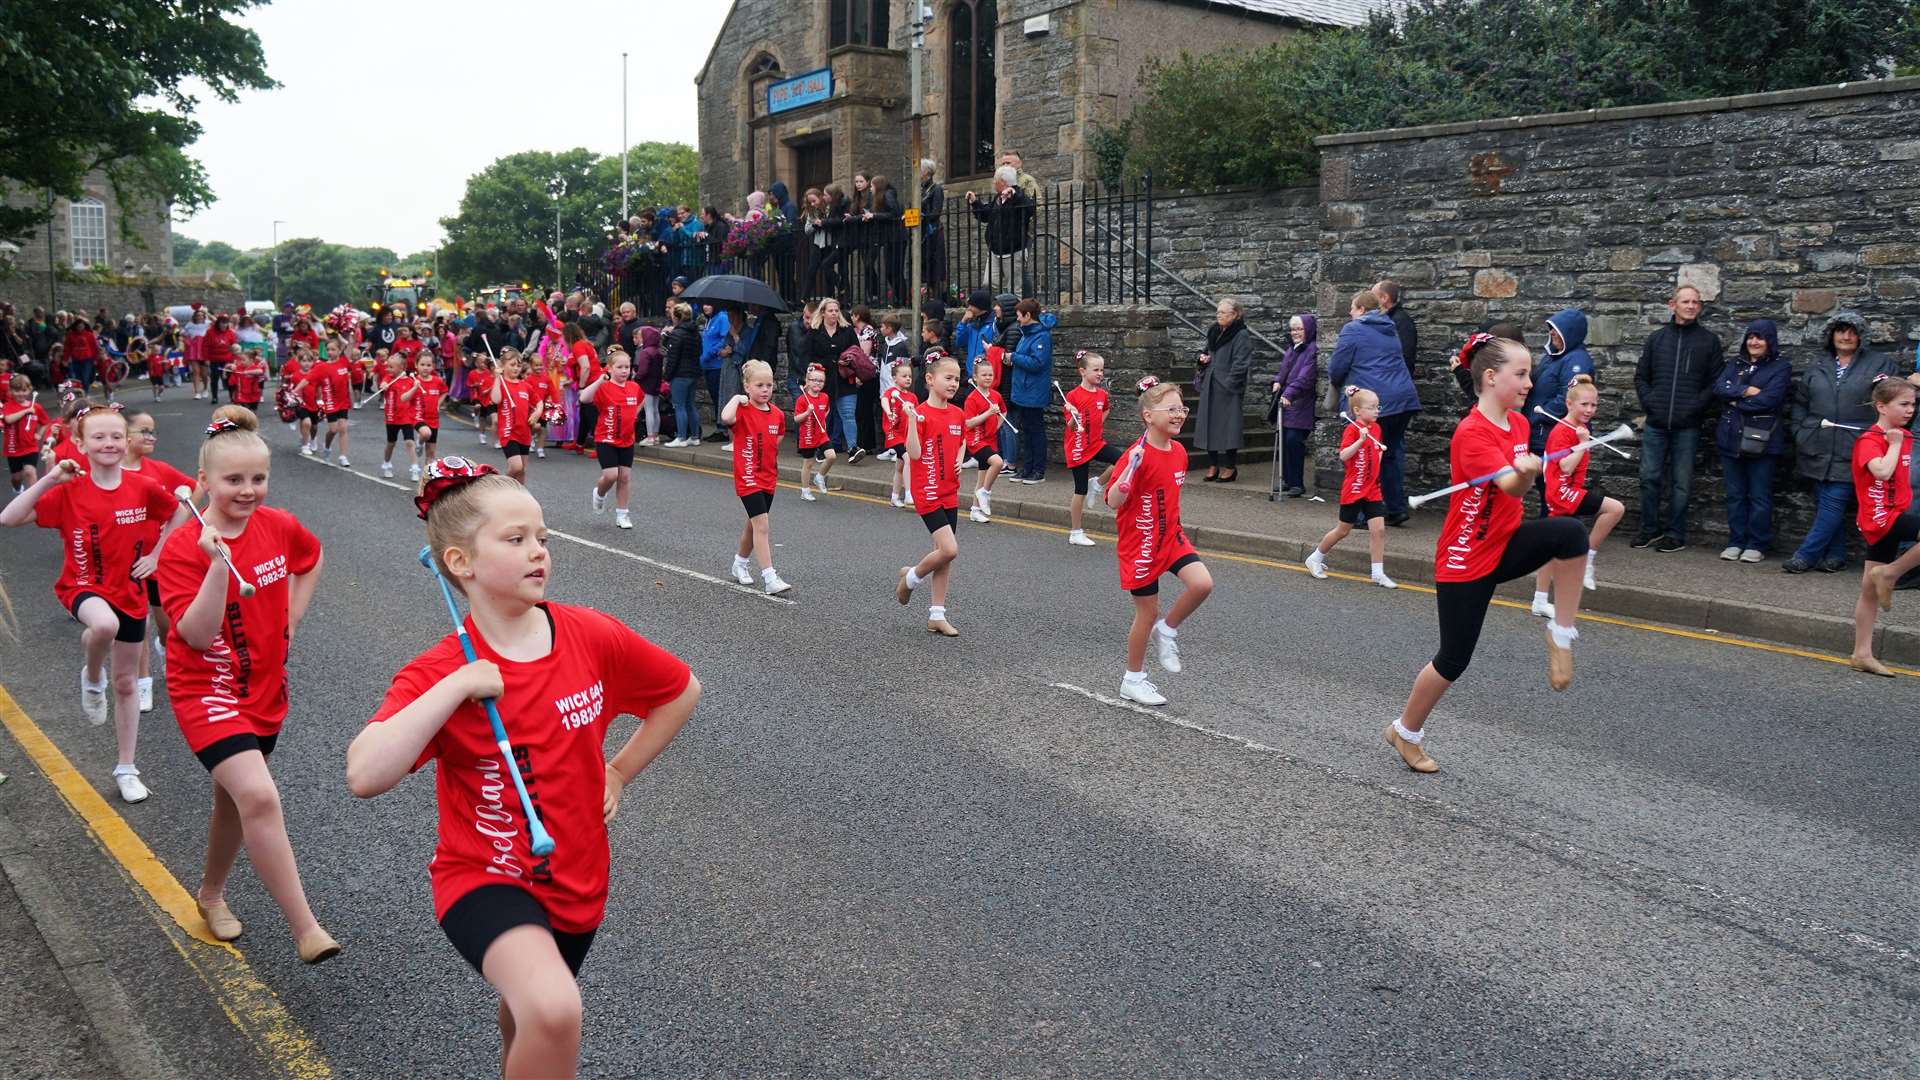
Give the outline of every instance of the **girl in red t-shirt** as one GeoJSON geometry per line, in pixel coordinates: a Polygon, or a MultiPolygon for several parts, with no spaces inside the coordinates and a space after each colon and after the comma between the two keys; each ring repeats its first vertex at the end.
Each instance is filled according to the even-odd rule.
{"type": "Polygon", "coordinates": [[[583,1011],[576,976],[605,913],[610,857],[607,828],[620,806],[623,788],[662,752],[695,709],[701,690],[686,664],[611,617],[590,609],[547,602],[551,561],[541,506],[522,486],[486,467],[449,457],[430,464],[418,499],[432,556],[447,581],[467,597],[470,609],[464,624],[478,659],[465,662],[458,637],[450,634],[404,666],[347,755],[348,786],[357,797],[378,796],[430,761],[436,762],[437,845],[429,866],[436,919],[456,950],[499,992],[504,1076],[573,1076],[577,1067],[583,1011]],[[546,856],[533,855],[517,797],[479,699],[494,698],[516,762],[556,847],[546,856]],[[644,720],[609,761],[604,743],[613,718],[624,713],[644,720]]]}
{"type": "Polygon", "coordinates": [[[1112,466],[1120,460],[1120,451],[1103,440],[1103,427],[1111,407],[1111,398],[1104,386],[1105,357],[1083,349],[1075,354],[1081,382],[1063,397],[1064,428],[1063,451],[1074,480],[1074,494],[1070,503],[1070,527],[1068,542],[1076,546],[1096,546],[1084,531],[1084,508],[1089,495],[1100,499],[1104,478],[1092,478],[1091,472],[1094,465],[1112,466]]]}
{"type": "MultiPolygon", "coordinates": [[[[152,454],[157,444],[156,418],[140,408],[128,408],[122,412],[128,423],[128,455],[122,468],[152,482],[169,494],[184,486],[195,498],[200,494],[196,480],[152,454]]],[[[159,597],[158,573],[146,579],[145,588],[148,597],[153,649],[141,651],[137,689],[139,711],[144,714],[153,711],[152,652],[163,650],[170,626],[159,597]]],[[[159,551],[163,522],[149,520],[150,538],[145,550],[159,551]]],[[[177,515],[185,508],[176,508],[177,515]]]]}
{"type": "Polygon", "coordinates": [[[890,496],[891,505],[898,509],[910,506],[906,497],[907,483],[907,457],[904,451],[906,439],[906,413],[918,403],[912,392],[913,365],[904,362],[894,365],[892,373],[893,385],[885,389],[880,396],[884,446],[881,458],[890,458],[895,463],[890,496]]]}
{"type": "Polygon", "coordinates": [[[1121,584],[1134,598],[1134,614],[1127,642],[1126,669],[1121,687],[1121,697],[1144,705],[1159,706],[1168,701],[1146,677],[1143,664],[1149,639],[1154,643],[1160,667],[1172,674],[1182,670],[1176,638],[1178,629],[1212,592],[1212,577],[1181,528],[1178,496],[1187,472],[1187,452],[1176,440],[1188,411],[1180,396],[1180,386],[1148,377],[1140,381],[1139,407],[1145,429],[1142,436],[1124,455],[1102,497],[1116,516],[1118,566],[1121,584]],[[1159,609],[1159,577],[1172,573],[1184,589],[1162,619],[1159,609]]]}
{"type": "Polygon", "coordinates": [[[1528,422],[1520,411],[1531,386],[1531,357],[1522,343],[1478,333],[1472,336],[1461,355],[1479,395],[1476,405],[1457,425],[1450,445],[1451,479],[1456,484],[1512,466],[1515,471],[1453,494],[1436,546],[1435,585],[1441,641],[1433,660],[1417,675],[1402,716],[1388,727],[1385,738],[1413,771],[1434,773],[1439,767],[1424,750],[1424,725],[1435,704],[1469,666],[1496,586],[1549,565],[1556,594],[1574,598],[1557,604],[1546,633],[1551,687],[1564,690],[1572,679],[1572,645],[1588,540],[1586,526],[1572,516],[1523,519],[1523,498],[1543,469],[1542,459],[1528,452],[1528,422]]]}
{"type": "Polygon", "coordinates": [[[38,481],[42,436],[54,429],[51,417],[35,399],[31,380],[25,374],[13,374],[8,381],[8,402],[0,411],[0,444],[3,448],[15,494],[38,481]]]}
{"type": "Polygon", "coordinates": [[[1337,525],[1327,533],[1303,562],[1316,580],[1326,578],[1325,556],[1352,531],[1354,525],[1363,523],[1368,527],[1372,582],[1387,589],[1398,586],[1384,571],[1385,511],[1381,491],[1381,463],[1384,450],[1378,423],[1379,398],[1372,390],[1349,386],[1345,414],[1350,418],[1341,438],[1339,456],[1344,465],[1337,525]]]}
{"type": "Polygon", "coordinates": [[[966,452],[964,412],[950,403],[960,384],[960,362],[942,354],[927,361],[926,372],[928,399],[908,411],[906,441],[910,486],[915,508],[932,537],[933,548],[916,566],[899,568],[895,596],[900,605],[909,604],[912,592],[924,581],[931,581],[932,593],[927,632],[953,638],[960,634],[945,617],[952,562],[957,558],[958,473],[966,452]]]}
{"type": "Polygon", "coordinates": [[[594,426],[581,432],[581,441],[592,441],[601,471],[590,496],[590,509],[596,514],[605,512],[609,492],[614,495],[616,528],[632,529],[629,507],[632,465],[641,405],[646,394],[632,378],[632,362],[625,352],[617,347],[609,351],[606,369],[596,371],[593,381],[583,384],[580,394],[582,424],[590,417],[594,426]]]}
{"type": "Polygon", "coordinates": [[[440,426],[441,404],[448,394],[448,386],[436,369],[434,358],[427,353],[416,358],[413,378],[415,386],[414,409],[417,443],[420,457],[410,469],[410,478],[416,482],[421,478],[421,462],[434,460],[437,450],[437,439],[440,426]]]}
{"type": "Polygon", "coordinates": [[[806,379],[802,392],[794,402],[794,417],[801,468],[800,480],[801,496],[804,501],[816,501],[815,491],[828,493],[826,478],[838,456],[829,439],[828,419],[832,414],[833,403],[824,392],[826,368],[819,364],[810,364],[806,372],[806,379]]]}
{"type": "Polygon", "coordinates": [[[1873,657],[1872,642],[1878,610],[1891,611],[1894,586],[1901,576],[1920,563],[1920,542],[1900,554],[1899,545],[1920,540],[1920,513],[1911,512],[1911,425],[1916,411],[1916,386],[1910,381],[1882,376],[1871,393],[1878,419],[1853,443],[1852,472],[1858,505],[1857,524],[1866,543],[1861,588],[1855,611],[1855,643],[1850,663],[1854,669],[1891,678],[1895,673],[1873,657]]]}
{"type": "MultiPolygon", "coordinates": [[[[1583,575],[1583,589],[1595,590],[1594,565],[1598,548],[1624,516],[1625,507],[1619,500],[1606,496],[1597,484],[1588,485],[1587,474],[1591,453],[1580,449],[1544,467],[1545,481],[1543,499],[1548,516],[1571,516],[1589,520],[1589,545],[1583,575]]],[[[1567,390],[1565,423],[1555,423],[1545,443],[1546,455],[1569,449],[1590,437],[1590,426],[1598,406],[1598,390],[1589,374],[1574,375],[1567,390]]],[[[1543,566],[1536,574],[1531,609],[1533,615],[1549,618],[1554,614],[1550,594],[1551,570],[1543,566]]]]}
{"type": "Polygon", "coordinates": [[[505,458],[508,477],[518,481],[524,481],[532,438],[532,417],[537,404],[536,390],[533,381],[525,377],[525,365],[516,350],[508,349],[502,351],[501,374],[492,385],[491,398],[497,409],[497,440],[505,458]]]}
{"type": "Polygon", "coordinates": [[[288,710],[287,653],[317,585],[323,556],[319,542],[290,512],[266,506],[271,453],[257,432],[257,417],[238,411],[214,418],[199,454],[199,478],[207,493],[206,525],[190,519],[168,536],[160,563],[160,594],[174,627],[167,646],[167,689],[174,716],[187,745],[211,776],[214,788],[203,876],[195,900],[211,934],[220,941],[238,938],[244,929],[224,900],[225,886],[242,844],[259,878],[286,917],[302,962],[316,964],[340,953],[339,945],[319,924],[308,903],[283,818],[279,792],[268,765],[288,710]],[[255,589],[253,596],[239,596],[229,565],[237,569],[255,589]]]}
{"type": "Polygon", "coordinates": [[[61,604],[82,627],[81,711],[92,724],[104,724],[109,714],[107,660],[112,664],[112,712],[116,730],[118,758],[113,774],[123,800],[134,804],[149,797],[134,761],[138,734],[138,672],[145,647],[148,599],[144,580],[154,573],[158,558],[154,541],[188,512],[173,496],[146,478],[121,468],[127,459],[128,423],[117,405],[84,404],[76,411],[72,427],[85,456],[85,466],[64,459],[0,510],[0,526],[36,525],[59,531],[63,563],[53,591],[61,604]]]}
{"type": "Polygon", "coordinates": [[[418,386],[409,370],[409,358],[397,352],[387,358],[380,385],[386,441],[380,473],[384,478],[393,476],[392,460],[398,441],[405,439],[412,477],[417,480],[420,468],[416,438],[418,386]]]}
{"type": "Polygon", "coordinates": [[[771,404],[774,384],[771,366],[762,361],[750,360],[741,366],[744,390],[722,407],[720,423],[733,433],[733,469],[736,492],[746,510],[747,520],[731,567],[734,579],[743,586],[753,586],[751,555],[759,561],[763,588],[769,596],[788,592],[792,587],[779,577],[772,564],[769,515],[778,480],[778,450],[785,431],[785,414],[771,404]]]}
{"type": "Polygon", "coordinates": [[[473,412],[473,420],[481,446],[488,445],[497,409],[493,392],[496,376],[493,359],[488,358],[476,358],[467,373],[467,389],[473,412]]]}
{"type": "Polygon", "coordinates": [[[999,444],[998,434],[1005,412],[1003,398],[992,388],[995,375],[993,366],[984,356],[975,362],[973,374],[974,393],[969,394],[964,404],[966,457],[978,468],[977,484],[973,494],[973,506],[969,516],[975,523],[987,523],[991,516],[991,488],[1005,464],[996,449],[999,444]]]}

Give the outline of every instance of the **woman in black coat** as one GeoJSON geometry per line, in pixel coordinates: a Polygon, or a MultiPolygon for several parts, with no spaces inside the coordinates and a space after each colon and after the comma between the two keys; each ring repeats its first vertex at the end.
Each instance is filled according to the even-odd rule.
{"type": "Polygon", "coordinates": [[[838,301],[828,297],[822,300],[814,316],[813,327],[809,335],[808,351],[811,362],[821,364],[826,374],[826,393],[834,403],[835,412],[831,418],[830,428],[838,424],[842,452],[850,453],[857,445],[857,410],[858,386],[842,381],[839,372],[838,358],[847,350],[857,346],[857,337],[850,323],[844,321],[838,301]]]}

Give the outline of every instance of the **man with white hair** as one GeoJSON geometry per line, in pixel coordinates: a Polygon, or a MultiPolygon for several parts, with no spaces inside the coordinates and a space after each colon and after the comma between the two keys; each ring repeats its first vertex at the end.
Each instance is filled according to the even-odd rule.
{"type": "Polygon", "coordinates": [[[986,262],[984,284],[996,291],[1011,291],[1016,285],[1016,258],[1026,247],[1029,224],[1034,210],[1034,203],[1018,185],[1019,171],[1010,164],[1000,166],[994,174],[992,195],[982,201],[975,192],[969,191],[966,200],[975,217],[984,224],[989,257],[986,262]]]}

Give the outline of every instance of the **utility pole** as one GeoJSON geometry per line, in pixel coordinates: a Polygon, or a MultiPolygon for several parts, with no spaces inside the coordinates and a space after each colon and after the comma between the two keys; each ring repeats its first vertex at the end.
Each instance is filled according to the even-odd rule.
{"type": "Polygon", "coordinates": [[[273,223],[273,260],[272,301],[274,305],[275,314],[278,314],[281,301],[280,290],[280,272],[278,256],[278,228],[287,222],[277,219],[273,223]]]}
{"type": "Polygon", "coordinates": [[[628,108],[627,73],[628,53],[623,51],[622,56],[622,142],[621,165],[621,205],[620,218],[623,223],[628,219],[629,211],[628,178],[628,130],[627,126],[628,108]]]}
{"type": "Polygon", "coordinates": [[[924,91],[925,32],[932,22],[932,9],[929,4],[917,2],[910,54],[910,100],[911,190],[912,202],[908,223],[911,236],[911,261],[909,302],[911,331],[909,349],[918,349],[921,339],[923,307],[919,299],[923,269],[923,229],[921,223],[923,189],[921,164],[924,159],[922,122],[924,91]]]}
{"type": "Polygon", "coordinates": [[[551,187],[555,204],[555,236],[556,278],[554,288],[563,292],[567,290],[564,282],[563,259],[561,251],[561,198],[565,192],[565,183],[563,178],[556,175],[551,187]]]}

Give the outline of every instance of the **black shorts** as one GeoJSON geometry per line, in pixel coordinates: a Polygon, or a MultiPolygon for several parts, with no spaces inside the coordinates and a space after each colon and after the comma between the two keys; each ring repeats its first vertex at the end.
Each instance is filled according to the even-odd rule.
{"type": "Polygon", "coordinates": [[[385,427],[386,433],[386,442],[390,445],[395,444],[402,438],[409,442],[413,442],[415,437],[414,425],[405,423],[387,423],[385,427]]]}
{"type": "Polygon", "coordinates": [[[208,772],[229,758],[248,751],[258,751],[265,758],[269,759],[277,744],[278,732],[265,736],[258,736],[250,731],[222,738],[195,753],[196,757],[208,772]]]}
{"type": "Polygon", "coordinates": [[[1571,516],[1529,519],[1521,523],[1510,537],[1496,567],[1485,576],[1469,581],[1435,583],[1440,629],[1440,646],[1431,663],[1439,674],[1450,681],[1457,681],[1470,664],[1494,590],[1503,582],[1532,574],[1553,560],[1583,558],[1588,550],[1587,527],[1571,516]]]}
{"type": "Polygon", "coordinates": [[[959,517],[957,508],[938,508],[930,512],[921,514],[920,517],[930,534],[937,532],[941,527],[953,528],[957,534],[957,525],[959,517]]]}
{"type": "Polygon", "coordinates": [[[145,579],[146,591],[151,606],[156,607],[161,603],[156,574],[145,579]]]}
{"type": "Polygon", "coordinates": [[[1343,502],[1339,507],[1337,520],[1352,525],[1365,525],[1370,519],[1377,518],[1385,519],[1385,504],[1378,500],[1363,499],[1351,503],[1343,502]]]}
{"type": "Polygon", "coordinates": [[[973,463],[977,468],[986,469],[990,467],[992,459],[999,456],[996,450],[990,446],[985,446],[968,456],[965,461],[973,463]]]}
{"type": "Polygon", "coordinates": [[[595,442],[596,458],[601,469],[622,468],[631,468],[634,460],[634,447],[630,445],[621,447],[604,442],[595,442]]]}
{"type": "Polygon", "coordinates": [[[335,411],[328,412],[325,418],[329,423],[344,422],[349,419],[350,411],[343,409],[335,411]]]}
{"type": "Polygon", "coordinates": [[[519,442],[507,442],[500,445],[505,457],[510,458],[517,456],[524,457],[529,454],[530,448],[528,444],[519,442]]]}
{"type": "Polygon", "coordinates": [[[571,972],[577,976],[597,932],[569,933],[553,930],[548,915],[535,898],[523,888],[502,884],[479,886],[455,901],[440,920],[441,928],[460,955],[478,972],[483,973],[484,956],[493,942],[510,930],[523,925],[535,925],[547,929],[571,972]]]}
{"type": "Polygon", "coordinates": [[[1597,516],[1606,497],[1605,493],[1598,486],[1588,488],[1579,504],[1569,516],[1591,520],[1597,516]]]}
{"type": "Polygon", "coordinates": [[[1070,467],[1074,484],[1074,494],[1082,496],[1089,494],[1089,483],[1091,468],[1094,464],[1113,465],[1120,461],[1121,453],[1117,448],[1109,444],[1103,444],[1088,460],[1079,465],[1070,467]]]}
{"type": "Polygon", "coordinates": [[[322,416],[318,410],[301,407],[296,409],[296,416],[300,420],[316,423],[322,421],[322,416]]]}
{"type": "Polygon", "coordinates": [[[1898,556],[1900,544],[1920,540],[1920,513],[1909,511],[1902,514],[1894,521],[1885,535],[1867,546],[1864,557],[1866,561],[1885,564],[1894,562],[1898,556]]]}
{"type": "Polygon", "coordinates": [[[436,425],[418,424],[416,428],[416,436],[419,441],[425,443],[437,443],[440,428],[436,425]]]}
{"type": "Polygon", "coordinates": [[[37,468],[40,459],[38,454],[31,453],[22,455],[8,456],[7,461],[9,472],[19,472],[30,466],[37,468]]]}
{"type": "Polygon", "coordinates": [[[237,401],[232,403],[249,410],[257,415],[259,410],[259,402],[255,401],[247,402],[239,402],[237,401]]]}
{"type": "Polygon", "coordinates": [[[85,601],[91,598],[98,598],[107,604],[117,618],[119,625],[114,640],[122,643],[139,644],[145,641],[148,622],[144,616],[136,618],[125,613],[96,593],[85,592],[78,594],[70,607],[70,612],[78,622],[78,610],[85,601]]]}
{"type": "Polygon", "coordinates": [[[484,407],[474,407],[474,415],[477,420],[483,422],[490,422],[497,411],[497,406],[488,406],[484,407]]]}
{"type": "Polygon", "coordinates": [[[804,448],[799,450],[799,456],[804,459],[809,458],[816,461],[825,461],[832,448],[828,443],[812,448],[804,448]]]}
{"type": "Polygon", "coordinates": [[[749,519],[769,513],[774,497],[774,493],[766,491],[754,491],[740,497],[743,506],[749,519]]]}
{"type": "MultiPolygon", "coordinates": [[[[1165,573],[1175,576],[1185,567],[1202,561],[1199,555],[1190,553],[1180,557],[1170,564],[1165,573]]],[[[1147,584],[1131,590],[1129,594],[1139,597],[1157,596],[1161,587],[1157,578],[1147,584]]]]}
{"type": "Polygon", "coordinates": [[[164,373],[154,373],[150,372],[148,376],[151,386],[158,388],[163,387],[165,378],[164,373]]]}

